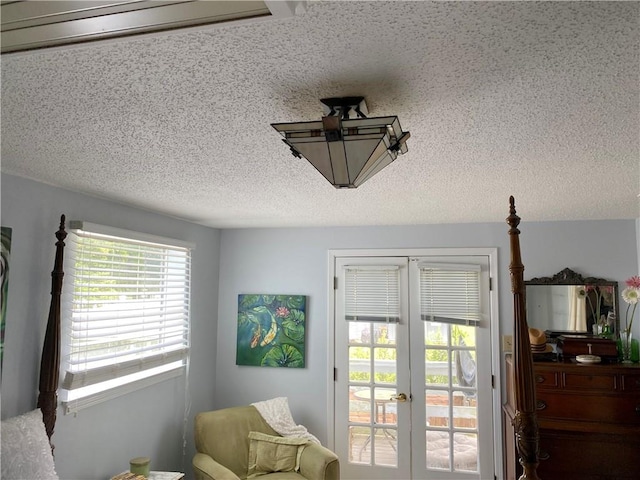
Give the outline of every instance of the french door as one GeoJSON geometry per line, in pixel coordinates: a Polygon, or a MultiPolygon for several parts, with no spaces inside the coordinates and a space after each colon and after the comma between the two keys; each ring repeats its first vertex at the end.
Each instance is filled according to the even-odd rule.
{"type": "Polygon", "coordinates": [[[342,479],[481,479],[494,478],[493,404],[492,400],[489,269],[489,255],[444,255],[405,257],[335,257],[335,276],[334,345],[335,349],[334,420],[335,449],[340,458],[342,479]]]}

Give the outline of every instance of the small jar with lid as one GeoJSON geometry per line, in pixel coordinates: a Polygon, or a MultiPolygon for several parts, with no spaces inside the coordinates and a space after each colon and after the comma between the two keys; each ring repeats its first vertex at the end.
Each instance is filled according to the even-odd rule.
{"type": "Polygon", "coordinates": [[[149,477],[150,467],[150,459],[147,457],[138,457],[130,460],[130,472],[137,475],[141,475],[147,478],[149,477]]]}

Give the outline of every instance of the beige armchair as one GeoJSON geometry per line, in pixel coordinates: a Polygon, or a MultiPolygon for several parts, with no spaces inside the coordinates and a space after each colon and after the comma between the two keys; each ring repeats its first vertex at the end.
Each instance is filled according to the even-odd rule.
{"type": "MultiPolygon", "coordinates": [[[[200,413],[195,416],[195,444],[197,452],[192,460],[196,480],[246,480],[249,468],[250,432],[260,432],[267,435],[280,436],[266,422],[255,407],[250,405],[200,413]]],[[[299,461],[299,472],[292,471],[268,473],[257,477],[260,480],[339,480],[340,476],[338,457],[328,449],[315,443],[309,443],[303,448],[299,461]]]]}

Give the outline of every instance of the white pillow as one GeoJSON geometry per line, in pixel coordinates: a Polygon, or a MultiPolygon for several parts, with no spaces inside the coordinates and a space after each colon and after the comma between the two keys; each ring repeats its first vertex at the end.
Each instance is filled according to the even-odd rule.
{"type": "Polygon", "coordinates": [[[1,451],[0,455],[1,471],[0,477],[5,480],[22,480],[26,479],[39,480],[58,480],[58,476],[55,470],[54,461],[51,449],[44,425],[41,409],[37,409],[25,414],[2,421],[0,428],[0,435],[1,451]]]}

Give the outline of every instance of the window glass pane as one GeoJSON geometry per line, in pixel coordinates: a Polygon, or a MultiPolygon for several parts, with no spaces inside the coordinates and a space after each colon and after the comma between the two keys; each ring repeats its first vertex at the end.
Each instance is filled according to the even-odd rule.
{"type": "Polygon", "coordinates": [[[451,466],[451,462],[450,433],[445,431],[434,431],[428,430],[426,433],[426,466],[430,469],[435,469],[450,470],[451,466]]]}
{"type": "Polygon", "coordinates": [[[370,444],[371,442],[372,428],[360,426],[349,426],[349,452],[350,462],[355,463],[371,464],[371,449],[370,444]]]}
{"type": "Polygon", "coordinates": [[[427,348],[425,351],[425,385],[441,385],[446,386],[450,385],[449,370],[449,350],[427,348]]]}
{"type": "Polygon", "coordinates": [[[478,472],[478,438],[477,434],[456,432],[454,434],[454,446],[453,457],[455,469],[457,471],[478,472]]]}
{"type": "Polygon", "coordinates": [[[477,427],[477,405],[475,392],[472,394],[468,392],[452,391],[453,405],[453,424],[455,428],[476,429],[477,427]]]}
{"type": "Polygon", "coordinates": [[[373,323],[374,333],[374,343],[378,344],[389,345],[396,345],[396,324],[385,324],[373,323]]]}
{"type": "Polygon", "coordinates": [[[397,379],[396,370],[396,348],[378,348],[374,348],[375,356],[374,364],[375,378],[375,383],[391,384],[395,384],[397,379]]]}
{"type": "Polygon", "coordinates": [[[349,347],[349,378],[351,382],[369,382],[371,379],[371,347],[360,346],[354,347],[349,347]]]}
{"type": "Polygon", "coordinates": [[[451,331],[452,345],[457,346],[462,346],[475,347],[476,343],[476,328],[467,326],[453,325],[451,327],[451,331]]]}
{"type": "Polygon", "coordinates": [[[445,324],[434,322],[424,322],[425,338],[425,345],[430,346],[442,346],[448,344],[448,326],[445,324]]]}
{"type": "Polygon", "coordinates": [[[446,427],[450,426],[449,420],[450,416],[450,410],[449,392],[440,390],[427,390],[425,402],[426,410],[426,423],[428,427],[446,427]]]}
{"type": "Polygon", "coordinates": [[[371,335],[371,323],[365,322],[349,322],[349,344],[370,344],[372,336],[371,335]]]}
{"type": "Polygon", "coordinates": [[[396,425],[397,417],[397,410],[395,400],[391,399],[397,394],[396,389],[376,387],[374,391],[375,399],[374,397],[375,411],[375,422],[381,424],[396,425]]]}
{"type": "Polygon", "coordinates": [[[396,432],[394,429],[382,428],[377,428],[375,432],[374,444],[375,452],[374,456],[376,465],[387,466],[397,466],[397,447],[396,432]]]}
{"type": "Polygon", "coordinates": [[[453,384],[459,386],[476,390],[476,352],[472,350],[463,349],[465,350],[453,350],[454,362],[452,366],[452,370],[454,373],[453,384]]]}
{"type": "Polygon", "coordinates": [[[372,419],[371,417],[370,388],[366,387],[357,387],[351,386],[349,389],[349,421],[360,423],[371,423],[372,419]]]}

